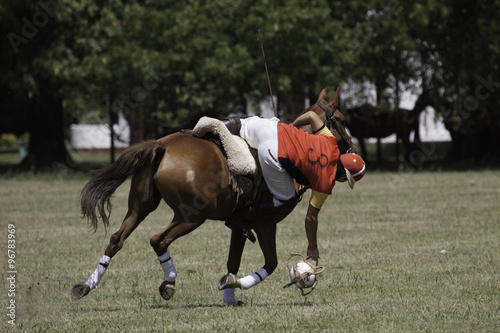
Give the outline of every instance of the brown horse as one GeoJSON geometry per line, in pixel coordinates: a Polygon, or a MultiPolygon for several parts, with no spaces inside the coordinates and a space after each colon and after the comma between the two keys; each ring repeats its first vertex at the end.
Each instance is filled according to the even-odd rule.
{"type": "MultiPolygon", "coordinates": [[[[88,219],[95,232],[98,225],[98,218],[102,218],[105,228],[109,227],[110,203],[111,194],[131,175],[132,178],[128,201],[128,211],[119,230],[112,235],[103,257],[95,271],[86,282],[76,284],[71,291],[72,298],[80,299],[96,288],[110,261],[122,247],[126,239],[150,213],[156,209],[162,198],[174,212],[174,217],[168,226],[150,239],[150,243],[158,257],[165,273],[165,280],[160,287],[160,293],[164,299],[171,299],[175,290],[175,278],[177,274],[168,250],[169,245],[178,238],[196,229],[208,219],[224,221],[237,209],[246,203],[239,201],[230,185],[229,174],[226,160],[221,151],[214,143],[185,134],[177,133],[162,138],[134,145],[125,151],[116,162],[101,170],[87,183],[82,192],[81,201],[82,212],[88,219]]],[[[326,87],[321,93],[316,104],[307,109],[316,112],[329,127],[338,140],[340,152],[344,152],[355,147],[345,129],[345,118],[337,109],[339,90],[326,102],[326,87]]],[[[291,211],[277,216],[268,216],[253,223],[265,261],[263,268],[271,275],[278,263],[276,247],[276,224],[287,216],[291,211]]],[[[232,231],[227,267],[228,273],[237,274],[239,269],[246,238],[239,231],[232,231]]],[[[238,302],[224,300],[225,303],[234,305],[238,302]]]]}
{"type": "Polygon", "coordinates": [[[405,158],[407,158],[412,149],[412,145],[410,141],[410,135],[411,131],[415,131],[415,141],[419,141],[419,118],[420,114],[427,106],[432,105],[432,100],[430,90],[424,89],[422,93],[418,98],[412,110],[398,108],[394,110],[385,110],[367,103],[359,107],[353,108],[346,111],[349,117],[348,127],[352,136],[358,139],[363,159],[367,162],[367,154],[365,144],[365,138],[377,138],[377,160],[381,163],[381,156],[380,139],[387,137],[395,133],[397,136],[395,148],[396,148],[396,160],[399,160],[399,148],[398,141],[400,138],[405,150],[405,158]]]}

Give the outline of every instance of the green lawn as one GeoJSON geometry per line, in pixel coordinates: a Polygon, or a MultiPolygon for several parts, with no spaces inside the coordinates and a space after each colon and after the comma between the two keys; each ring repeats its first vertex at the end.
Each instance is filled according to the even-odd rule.
{"type": "MultiPolygon", "coordinates": [[[[1,245],[5,252],[2,279],[6,288],[1,297],[4,314],[0,328],[2,332],[324,332],[482,332],[500,332],[500,171],[463,172],[371,173],[369,169],[364,179],[352,191],[344,184],[338,184],[320,214],[319,242],[321,259],[320,264],[326,268],[315,291],[305,298],[295,287],[282,289],[289,280],[285,261],[292,252],[305,253],[307,244],[303,224],[307,199],[278,227],[278,268],[266,281],[247,291],[237,291],[237,297],[247,304],[241,308],[225,307],[216,284],[225,271],[230,231],[219,221],[209,221],[192,233],[174,242],[170,249],[178,271],[177,290],[173,299],[167,302],[159,296],[158,287],[163,280],[163,273],[149,244],[149,237],[161,230],[172,216],[164,203],[143,222],[112,261],[98,289],[79,301],[70,298],[71,285],[86,280],[95,268],[104,251],[111,233],[117,230],[125,213],[129,181],[120,187],[115,195],[110,231],[106,236],[101,226],[94,235],[81,218],[79,210],[79,194],[87,179],[83,176],[12,177],[0,180],[1,245]],[[9,224],[15,229],[15,297],[9,296],[8,238],[9,224]],[[15,328],[10,326],[7,307],[11,300],[15,300],[15,328]]],[[[254,272],[264,264],[258,244],[247,243],[240,276],[254,272]]]]}

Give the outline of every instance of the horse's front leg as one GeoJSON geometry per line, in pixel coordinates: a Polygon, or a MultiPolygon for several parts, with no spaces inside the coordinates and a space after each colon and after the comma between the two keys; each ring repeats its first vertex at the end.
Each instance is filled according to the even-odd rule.
{"type": "Polygon", "coordinates": [[[268,221],[262,223],[258,223],[254,229],[257,234],[258,241],[265,259],[265,265],[257,271],[240,279],[236,278],[236,273],[239,268],[240,262],[246,236],[240,235],[243,239],[242,241],[233,231],[231,240],[230,255],[228,259],[228,269],[229,273],[221,279],[218,286],[219,290],[225,290],[223,300],[225,304],[236,305],[242,304],[233,296],[235,288],[248,289],[256,285],[261,282],[274,272],[278,264],[276,246],[276,222],[268,221]]]}
{"type": "MultiPolygon", "coordinates": [[[[238,272],[240,267],[242,255],[247,238],[239,231],[232,230],[231,237],[229,252],[227,263],[227,269],[228,273],[225,277],[229,276],[230,273],[236,278],[238,272]]],[[[223,302],[228,305],[233,305],[237,306],[243,304],[235,297],[235,288],[234,287],[230,288],[224,288],[223,298],[223,302]]],[[[220,280],[223,282],[224,277],[220,280]]],[[[218,288],[221,289],[221,286],[218,288]]]]}

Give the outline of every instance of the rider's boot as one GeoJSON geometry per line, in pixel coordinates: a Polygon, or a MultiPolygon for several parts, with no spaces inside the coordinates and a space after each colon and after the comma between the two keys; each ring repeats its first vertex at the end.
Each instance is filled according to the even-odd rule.
{"type": "Polygon", "coordinates": [[[232,229],[240,231],[244,235],[253,243],[257,240],[251,230],[252,228],[252,222],[257,220],[265,216],[277,215],[286,212],[291,212],[298,202],[298,195],[288,200],[280,200],[272,196],[267,196],[266,198],[252,203],[234,212],[225,223],[226,226],[232,229]]]}
{"type": "Polygon", "coordinates": [[[241,119],[247,118],[250,116],[244,115],[238,115],[236,116],[232,116],[225,118],[221,120],[231,133],[231,134],[239,136],[241,127],[241,119]]]}

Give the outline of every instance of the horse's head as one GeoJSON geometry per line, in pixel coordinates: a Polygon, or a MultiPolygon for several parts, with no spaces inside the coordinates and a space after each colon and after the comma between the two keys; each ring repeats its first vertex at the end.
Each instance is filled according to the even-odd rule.
{"type": "Polygon", "coordinates": [[[321,92],[316,103],[303,112],[313,111],[317,114],[330,130],[337,140],[340,152],[345,153],[349,152],[354,153],[358,152],[351,138],[346,129],[346,117],[339,111],[337,107],[339,103],[339,90],[338,87],[336,91],[327,102],[327,90],[325,87],[321,92]]]}

